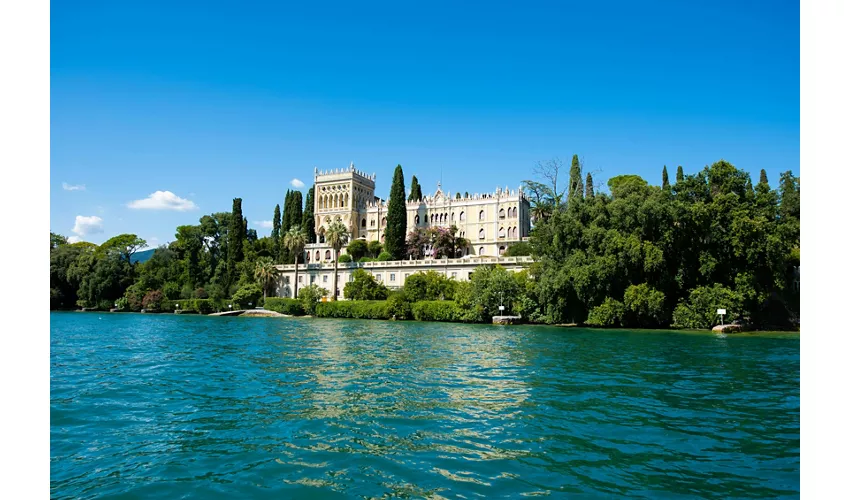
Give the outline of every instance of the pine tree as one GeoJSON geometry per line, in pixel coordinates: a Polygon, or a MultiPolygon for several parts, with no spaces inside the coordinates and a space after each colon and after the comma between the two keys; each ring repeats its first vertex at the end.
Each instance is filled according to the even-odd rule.
{"type": "Polygon", "coordinates": [[[581,167],[579,162],[578,155],[573,155],[570,173],[570,179],[568,199],[571,202],[576,199],[582,199],[584,188],[581,177],[581,167]]]}
{"type": "Polygon", "coordinates": [[[398,165],[395,170],[392,183],[388,204],[387,213],[387,226],[385,230],[385,235],[384,250],[390,254],[393,260],[403,260],[405,249],[405,240],[407,232],[407,228],[404,179],[402,167],[398,165]]]}
{"type": "Polygon", "coordinates": [[[314,208],[314,187],[311,187],[307,193],[305,206],[302,218],[302,223],[304,227],[304,231],[307,236],[307,244],[316,242],[314,208]]]}
{"type": "Polygon", "coordinates": [[[415,175],[412,178],[410,193],[408,197],[408,201],[418,201],[422,199],[422,194],[421,187],[415,175]]]}
{"type": "Polygon", "coordinates": [[[589,199],[594,197],[593,180],[590,172],[588,172],[586,176],[585,189],[585,199],[589,199]]]}
{"type": "Polygon", "coordinates": [[[271,233],[271,237],[273,242],[276,247],[278,244],[281,232],[281,216],[280,207],[278,203],[274,208],[273,223],[273,228],[271,233]]]}
{"type": "Polygon", "coordinates": [[[681,165],[677,167],[676,182],[679,183],[683,182],[684,178],[683,170],[681,165]]]}
{"type": "Polygon", "coordinates": [[[228,244],[227,265],[229,284],[233,283],[238,279],[237,272],[237,265],[244,259],[243,248],[243,241],[246,235],[245,226],[245,222],[242,215],[242,202],[241,198],[233,198],[232,215],[228,235],[228,244]]]}
{"type": "Polygon", "coordinates": [[[669,182],[668,173],[666,167],[666,165],[664,165],[662,173],[662,188],[665,189],[669,187],[669,182]]]}
{"type": "Polygon", "coordinates": [[[759,184],[763,184],[768,185],[768,180],[766,172],[764,169],[761,169],[760,175],[760,179],[759,184]]]}

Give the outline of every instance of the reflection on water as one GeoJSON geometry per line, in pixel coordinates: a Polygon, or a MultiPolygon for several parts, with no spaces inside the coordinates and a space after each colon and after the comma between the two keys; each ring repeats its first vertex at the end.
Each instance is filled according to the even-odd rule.
{"type": "Polygon", "coordinates": [[[799,495],[799,340],[698,336],[664,333],[579,331],[553,328],[304,319],[219,318],[137,315],[56,314],[51,315],[51,490],[54,498],[89,498],[126,494],[141,497],[375,497],[390,496],[435,498],[506,497],[548,494],[665,498],[795,497],[799,495]]]}

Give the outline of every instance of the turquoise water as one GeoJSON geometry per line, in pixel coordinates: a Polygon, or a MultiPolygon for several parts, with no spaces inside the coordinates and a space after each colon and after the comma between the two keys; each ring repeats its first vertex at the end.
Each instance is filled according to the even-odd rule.
{"type": "Polygon", "coordinates": [[[345,320],[260,318],[219,318],[175,315],[51,313],[51,498],[458,498],[512,498],[533,495],[579,498],[790,498],[799,497],[799,337],[718,337],[692,334],[345,320]]]}

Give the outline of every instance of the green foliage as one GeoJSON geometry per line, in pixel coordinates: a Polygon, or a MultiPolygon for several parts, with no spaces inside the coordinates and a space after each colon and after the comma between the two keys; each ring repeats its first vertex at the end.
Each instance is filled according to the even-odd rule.
{"type": "Polygon", "coordinates": [[[407,201],[418,201],[423,198],[422,194],[421,187],[415,175],[412,177],[411,184],[410,195],[408,196],[407,201]]]}
{"type": "Polygon", "coordinates": [[[395,170],[391,187],[387,210],[387,226],[385,230],[385,237],[384,250],[391,255],[389,260],[402,260],[405,256],[406,249],[405,240],[407,233],[407,222],[404,179],[403,173],[401,165],[398,165],[395,170]]]}
{"type": "Polygon", "coordinates": [[[662,188],[665,189],[669,187],[670,186],[669,181],[668,173],[667,170],[666,165],[664,165],[662,173],[662,188]]]}
{"type": "Polygon", "coordinates": [[[703,329],[710,328],[719,323],[719,317],[716,313],[717,309],[725,308],[727,312],[725,318],[727,322],[740,317],[742,298],[740,294],[720,284],[709,286],[697,287],[690,292],[687,300],[683,300],[678,304],[673,313],[673,323],[675,327],[684,328],[698,328],[703,329]]]}
{"type": "Polygon", "coordinates": [[[590,326],[603,327],[615,327],[620,326],[625,310],[624,304],[609,297],[603,301],[603,303],[591,309],[585,323],[590,326]]]}
{"type": "Polygon", "coordinates": [[[585,199],[593,198],[594,194],[593,180],[590,172],[588,172],[586,177],[585,186],[585,199]]]}
{"type": "Polygon", "coordinates": [[[684,181],[684,178],[683,169],[681,165],[677,167],[676,180],[677,184],[684,181]]]}
{"type": "Polygon", "coordinates": [[[318,317],[333,318],[374,319],[391,319],[391,315],[386,300],[367,300],[359,301],[348,300],[344,301],[338,301],[318,303],[314,314],[318,317]]]}
{"type": "Polygon", "coordinates": [[[637,175],[628,174],[630,175],[621,175],[613,177],[608,180],[608,186],[611,193],[614,198],[624,198],[631,194],[635,194],[642,195],[647,193],[648,183],[644,179],[637,175]]]}
{"type": "Polygon", "coordinates": [[[164,310],[168,310],[167,303],[165,303],[166,299],[163,293],[158,290],[153,290],[146,293],[143,298],[141,304],[143,309],[149,312],[159,312],[164,310]]]}
{"type": "Polygon", "coordinates": [[[260,287],[254,283],[253,283],[243,285],[233,294],[232,299],[234,306],[238,305],[239,308],[244,309],[253,308],[259,304],[259,300],[263,293],[260,287]]]}
{"type": "Polygon", "coordinates": [[[316,307],[320,300],[328,295],[328,290],[320,287],[312,283],[311,285],[301,288],[298,295],[298,299],[301,301],[305,314],[313,315],[315,313],[316,307]]]}
{"type": "Polygon", "coordinates": [[[147,245],[146,241],[134,234],[122,234],[109,239],[100,246],[99,250],[105,253],[115,252],[119,255],[129,264],[132,256],[136,251],[146,247],[147,245]]]}
{"type": "Polygon", "coordinates": [[[665,298],[663,292],[657,290],[651,287],[647,283],[643,283],[639,285],[632,285],[627,288],[624,295],[625,317],[624,326],[654,327],[661,326],[667,322],[668,315],[665,310],[665,298]]]}
{"type": "Polygon", "coordinates": [[[361,239],[355,239],[350,242],[346,248],[347,255],[349,255],[352,260],[356,261],[363,257],[367,255],[368,251],[368,246],[367,242],[361,239]]]}
{"type": "Polygon", "coordinates": [[[120,311],[125,311],[129,310],[129,305],[128,300],[126,297],[122,297],[118,299],[117,300],[115,304],[116,309],[120,311]]]}
{"type": "Polygon", "coordinates": [[[397,291],[391,291],[388,295],[387,300],[388,312],[391,318],[394,318],[398,320],[406,320],[412,318],[411,302],[412,302],[403,290],[399,290],[397,291]]]}
{"type": "Polygon", "coordinates": [[[413,318],[418,321],[460,322],[465,320],[465,314],[455,301],[448,300],[442,301],[421,301],[413,303],[411,308],[413,318]]]}
{"type": "Polygon", "coordinates": [[[279,242],[281,231],[281,215],[280,206],[278,203],[275,207],[273,217],[273,226],[271,234],[271,237],[274,242],[276,247],[279,242]]]}
{"type": "Polygon", "coordinates": [[[301,300],[292,298],[266,297],[264,305],[265,309],[293,316],[300,316],[305,314],[304,306],[301,300]]]}
{"type": "Polygon", "coordinates": [[[273,263],[271,258],[267,257],[263,257],[256,260],[254,270],[254,277],[262,292],[263,297],[266,297],[268,289],[273,286],[278,274],[278,270],[273,263]]]}
{"type": "Polygon", "coordinates": [[[473,272],[471,281],[474,303],[481,314],[483,321],[489,321],[490,317],[504,314],[509,315],[515,312],[514,302],[519,299],[522,291],[516,278],[513,274],[501,266],[484,265],[479,267],[473,272]],[[499,305],[504,305],[506,309],[503,313],[499,311],[499,305]]]}
{"type": "Polygon", "coordinates": [[[338,262],[341,263],[348,263],[352,262],[352,258],[351,255],[347,254],[343,254],[339,256],[338,262]]]}
{"type": "Polygon", "coordinates": [[[387,261],[392,260],[392,256],[389,252],[383,251],[378,256],[376,260],[379,261],[387,261]]]}
{"type": "Polygon", "coordinates": [[[363,257],[358,260],[357,262],[364,263],[369,262],[373,262],[377,260],[376,258],[366,256],[368,257],[363,257]]]}
{"type": "Polygon", "coordinates": [[[388,293],[387,287],[377,281],[372,274],[361,269],[356,269],[352,274],[352,280],[345,284],[344,289],[344,294],[346,299],[355,301],[372,300],[386,300],[388,293]]]}
{"type": "Polygon", "coordinates": [[[242,210],[241,206],[242,202],[241,198],[234,198],[230,224],[228,231],[227,268],[227,278],[226,283],[230,284],[238,281],[237,268],[238,264],[242,262],[244,258],[244,250],[243,245],[246,235],[245,222],[242,215],[242,210]]]}
{"type": "Polygon", "coordinates": [[[582,199],[584,192],[584,186],[582,182],[581,171],[581,166],[579,160],[578,155],[573,155],[570,171],[569,200],[570,205],[575,201],[582,199]]]}
{"type": "Polygon", "coordinates": [[[178,299],[180,295],[180,287],[177,283],[173,282],[168,282],[163,285],[162,290],[163,294],[167,299],[172,300],[178,299]]]}
{"type": "Polygon", "coordinates": [[[527,256],[532,255],[532,248],[529,242],[519,242],[514,244],[513,244],[506,249],[504,256],[508,257],[527,256]]]}
{"type": "Polygon", "coordinates": [[[311,187],[306,195],[305,206],[302,218],[303,222],[302,226],[307,239],[307,243],[311,243],[316,242],[314,211],[314,192],[315,188],[311,187]]]}
{"type": "Polygon", "coordinates": [[[405,296],[410,302],[442,300],[449,300],[453,299],[458,282],[448,278],[442,273],[435,271],[429,271],[414,273],[407,277],[403,288],[405,296]]]}
{"type": "Polygon", "coordinates": [[[367,245],[367,252],[369,257],[376,258],[382,253],[383,249],[383,245],[378,241],[370,241],[367,245]]]}
{"type": "Polygon", "coordinates": [[[67,237],[56,233],[50,232],[50,246],[51,250],[52,250],[62,245],[67,245],[68,241],[67,237]]]}

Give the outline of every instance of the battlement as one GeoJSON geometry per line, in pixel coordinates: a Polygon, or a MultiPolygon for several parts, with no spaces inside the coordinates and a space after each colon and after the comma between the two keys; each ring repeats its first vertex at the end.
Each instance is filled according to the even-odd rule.
{"type": "Polygon", "coordinates": [[[318,168],[314,168],[314,178],[315,182],[326,181],[331,181],[350,178],[354,177],[366,183],[374,185],[376,177],[375,173],[369,174],[356,169],[353,162],[352,162],[348,168],[325,170],[321,172],[318,168]]]}
{"type": "Polygon", "coordinates": [[[512,190],[505,186],[504,189],[497,187],[495,191],[491,193],[475,193],[457,198],[455,193],[442,193],[438,186],[438,191],[433,195],[423,197],[421,200],[407,201],[407,207],[415,207],[423,203],[427,205],[440,202],[450,204],[468,202],[479,202],[483,200],[517,198],[524,201],[526,197],[522,187],[512,190]],[[443,195],[439,200],[437,194],[443,195]]]}

